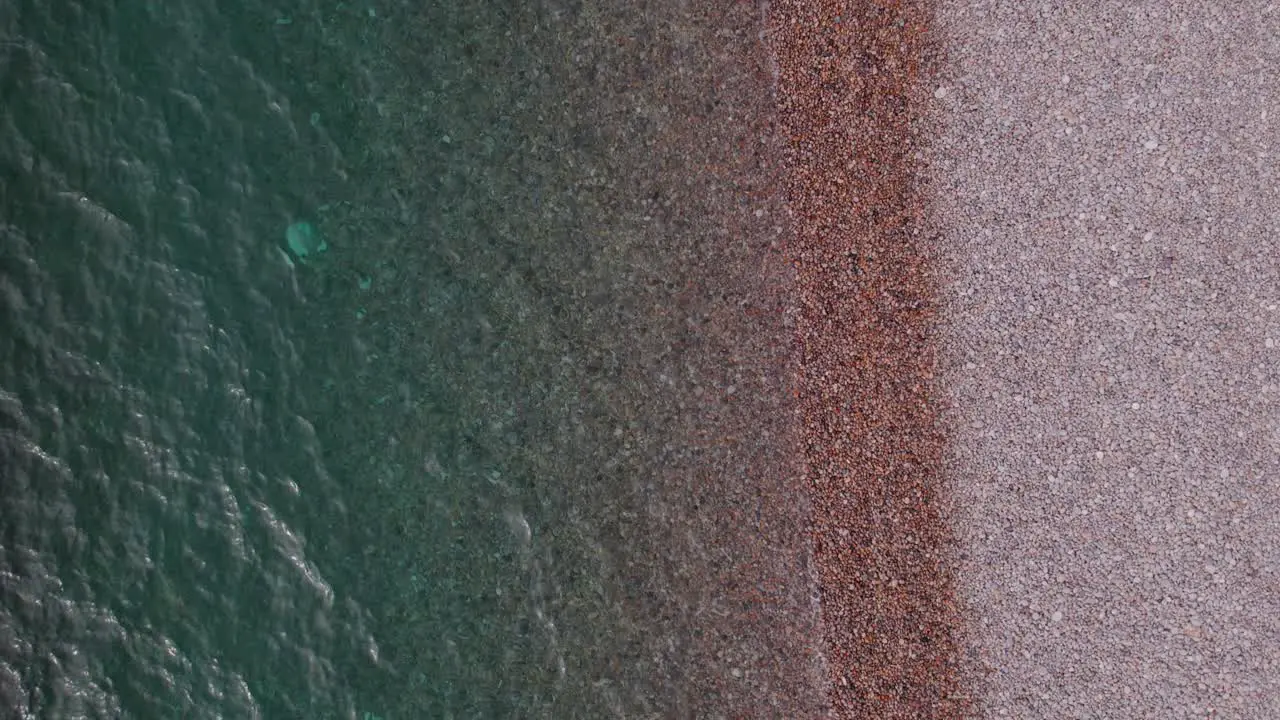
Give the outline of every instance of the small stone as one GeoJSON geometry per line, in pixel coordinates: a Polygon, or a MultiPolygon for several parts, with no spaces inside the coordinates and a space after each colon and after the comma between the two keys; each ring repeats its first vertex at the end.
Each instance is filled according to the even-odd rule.
{"type": "Polygon", "coordinates": [[[327,250],[327,244],[317,229],[309,222],[302,221],[291,224],[286,230],[286,243],[290,250],[300,259],[305,261],[308,256],[319,254],[327,250]]]}
{"type": "Polygon", "coordinates": [[[1060,611],[1054,611],[1051,616],[1051,620],[1056,623],[1061,621],[1063,617],[1063,613],[1060,611]]]}

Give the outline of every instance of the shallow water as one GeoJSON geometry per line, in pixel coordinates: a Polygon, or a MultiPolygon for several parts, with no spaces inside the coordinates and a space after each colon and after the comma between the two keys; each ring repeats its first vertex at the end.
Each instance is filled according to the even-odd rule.
{"type": "MultiPolygon", "coordinates": [[[[679,465],[674,423],[635,415],[663,366],[606,330],[646,326],[628,238],[651,219],[610,203],[623,172],[608,138],[657,136],[661,128],[627,114],[565,122],[565,99],[617,78],[617,59],[576,56],[575,40],[611,20],[599,7],[547,3],[214,5],[187,2],[139,3],[108,11],[73,3],[24,3],[0,15],[0,493],[0,704],[22,717],[643,717],[678,712],[699,694],[688,630],[707,601],[673,549],[663,577],[636,558],[653,547],[704,547],[679,498],[663,495],[663,459],[679,465]],[[313,224],[326,248],[304,258],[291,253],[285,230],[299,221],[313,224]],[[637,540],[664,522],[672,540],[637,540]]],[[[624,11],[628,37],[663,32],[644,8],[624,11]]],[[[653,306],[664,306],[687,282],[671,269],[653,306]]],[[[667,40],[667,61],[682,62],[689,45],[667,40]]],[[[805,559],[791,547],[780,551],[799,568],[805,559]]],[[[632,80],[654,72],[633,63],[632,80]]]]}

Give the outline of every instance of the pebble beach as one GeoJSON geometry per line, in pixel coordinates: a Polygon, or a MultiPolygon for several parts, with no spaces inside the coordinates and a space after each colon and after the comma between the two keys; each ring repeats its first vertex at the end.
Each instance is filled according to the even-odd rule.
{"type": "Polygon", "coordinates": [[[1280,79],[1280,7],[1266,0],[715,0],[354,1],[277,5],[173,1],[102,7],[27,2],[0,23],[0,705],[0,717],[469,718],[788,720],[1280,719],[1280,193],[1275,165],[1280,79]]]}
{"type": "Polygon", "coordinates": [[[1019,3],[945,0],[935,3],[776,2],[768,8],[768,36],[777,61],[779,126],[786,139],[801,363],[799,400],[832,715],[844,718],[1260,718],[1280,715],[1280,627],[1276,623],[1278,373],[1274,337],[1279,332],[1274,153],[1280,13],[1269,3],[1019,3]]]}

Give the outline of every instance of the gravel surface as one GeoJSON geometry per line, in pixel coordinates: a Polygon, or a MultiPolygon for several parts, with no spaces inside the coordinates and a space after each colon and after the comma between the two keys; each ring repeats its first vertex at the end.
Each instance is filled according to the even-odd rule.
{"type": "Polygon", "coordinates": [[[919,82],[927,73],[927,15],[922,4],[896,4],[894,8],[842,0],[779,0],[770,7],[768,32],[776,61],[779,128],[787,143],[783,181],[795,231],[786,248],[795,269],[796,331],[800,371],[797,395],[807,487],[813,502],[810,521],[833,718],[915,719],[962,718],[970,713],[969,697],[959,685],[955,662],[960,618],[955,600],[948,529],[939,499],[944,454],[934,389],[936,290],[930,267],[918,152],[921,113],[932,99],[919,82]]]}
{"type": "Polygon", "coordinates": [[[997,2],[940,0],[935,31],[945,39],[948,58],[933,95],[942,129],[930,152],[937,217],[945,228],[939,270],[945,314],[939,372],[950,399],[946,468],[955,506],[950,510],[963,555],[959,593],[974,625],[968,672],[985,677],[983,716],[1029,718],[1280,718],[1280,490],[1277,486],[1280,270],[1276,234],[1280,216],[1273,143],[1280,114],[1280,7],[1260,0],[1229,2],[997,2]]]}

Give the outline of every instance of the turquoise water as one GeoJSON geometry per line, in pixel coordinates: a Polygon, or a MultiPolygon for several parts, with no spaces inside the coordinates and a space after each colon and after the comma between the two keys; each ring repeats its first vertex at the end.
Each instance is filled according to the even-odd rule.
{"type": "MultiPolygon", "coordinates": [[[[527,3],[26,2],[0,6],[0,717],[46,718],[522,718],[690,716],[691,697],[707,697],[686,630],[712,601],[673,554],[666,576],[648,576],[636,558],[652,547],[714,547],[677,518],[701,505],[661,494],[661,457],[677,458],[678,429],[670,417],[640,422],[625,401],[651,393],[632,379],[689,361],[638,357],[647,345],[608,333],[644,325],[621,230],[593,225],[600,216],[640,212],[613,203],[611,138],[640,137],[653,128],[621,114],[612,128],[583,119],[584,89],[610,81],[600,57],[575,57],[575,45],[608,13],[570,0],[527,3]],[[660,523],[671,539],[645,540],[660,523]]],[[[676,269],[641,288],[661,306],[688,284],[676,269]]],[[[645,28],[645,12],[626,10],[629,23],[645,28]]]]}

